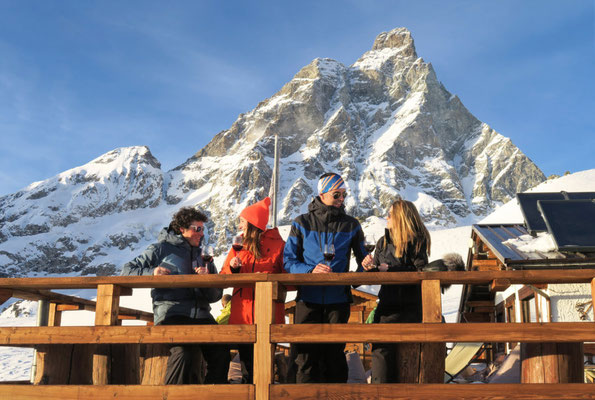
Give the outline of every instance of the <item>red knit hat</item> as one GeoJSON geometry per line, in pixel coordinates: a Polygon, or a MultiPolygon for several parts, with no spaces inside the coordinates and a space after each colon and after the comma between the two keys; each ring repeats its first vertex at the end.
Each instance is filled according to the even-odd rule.
{"type": "Polygon", "coordinates": [[[269,218],[269,208],[271,203],[271,199],[267,196],[266,198],[254,204],[247,207],[241,212],[240,216],[253,225],[265,232],[268,222],[269,218]]]}

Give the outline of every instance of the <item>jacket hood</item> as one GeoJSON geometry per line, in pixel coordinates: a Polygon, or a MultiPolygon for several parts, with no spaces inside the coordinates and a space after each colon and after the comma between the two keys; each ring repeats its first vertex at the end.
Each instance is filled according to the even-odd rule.
{"type": "Polygon", "coordinates": [[[172,229],[171,231],[168,227],[164,227],[160,232],[158,236],[158,242],[166,242],[175,246],[182,247],[186,246],[190,248],[190,245],[182,235],[176,234],[172,229]]]}
{"type": "Polygon", "coordinates": [[[333,206],[328,206],[324,204],[321,200],[319,196],[316,196],[308,206],[308,211],[317,215],[321,220],[327,220],[331,221],[336,219],[341,215],[345,214],[345,209],[344,205],[338,208],[333,206]]]}

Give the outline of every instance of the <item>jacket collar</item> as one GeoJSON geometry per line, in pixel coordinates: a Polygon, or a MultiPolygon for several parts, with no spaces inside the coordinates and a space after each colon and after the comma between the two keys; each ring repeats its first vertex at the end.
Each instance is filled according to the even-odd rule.
{"type": "Polygon", "coordinates": [[[333,221],[339,219],[340,216],[345,214],[345,209],[344,204],[339,208],[332,206],[328,206],[323,203],[322,202],[319,196],[316,196],[308,206],[308,212],[315,214],[319,218],[323,220],[333,221]]]}

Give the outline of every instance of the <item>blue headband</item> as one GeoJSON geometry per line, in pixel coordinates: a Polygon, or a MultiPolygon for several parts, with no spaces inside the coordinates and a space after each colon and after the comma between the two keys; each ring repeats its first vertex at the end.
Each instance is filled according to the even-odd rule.
{"type": "Polygon", "coordinates": [[[318,183],[318,189],[319,195],[333,190],[342,189],[347,189],[343,180],[340,175],[335,174],[331,174],[333,175],[326,176],[320,179],[318,183]]]}

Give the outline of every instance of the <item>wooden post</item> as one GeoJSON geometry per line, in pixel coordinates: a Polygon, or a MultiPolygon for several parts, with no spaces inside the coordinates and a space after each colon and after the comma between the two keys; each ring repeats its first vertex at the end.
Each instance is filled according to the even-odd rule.
{"type": "MultiPolygon", "coordinates": [[[[423,343],[421,347],[419,373],[419,383],[444,383],[444,378],[446,347],[446,343],[423,343]]],[[[423,280],[421,285],[422,289],[422,323],[442,323],[441,293],[440,280],[423,280]]]]}
{"type": "Polygon", "coordinates": [[[255,385],[255,400],[269,400],[269,387],[273,382],[274,344],[271,343],[270,336],[270,326],[273,322],[274,315],[273,296],[275,289],[276,282],[257,282],[255,285],[255,293],[254,320],[256,327],[256,342],[254,348],[254,364],[253,381],[255,385]]]}
{"type": "MultiPolygon", "coordinates": [[[[98,285],[97,296],[97,301],[95,317],[95,326],[111,326],[116,325],[119,306],[120,287],[112,284],[98,285]]],[[[93,356],[93,385],[103,385],[108,384],[109,370],[109,345],[99,345],[96,346],[93,356]]]]}
{"type": "Polygon", "coordinates": [[[591,282],[592,301],[592,308],[594,319],[593,319],[595,322],[595,277],[591,282]]]}
{"type": "Polygon", "coordinates": [[[62,313],[58,308],[58,304],[54,302],[51,302],[49,308],[48,322],[48,326],[60,326],[61,324],[61,317],[62,313]]]}

